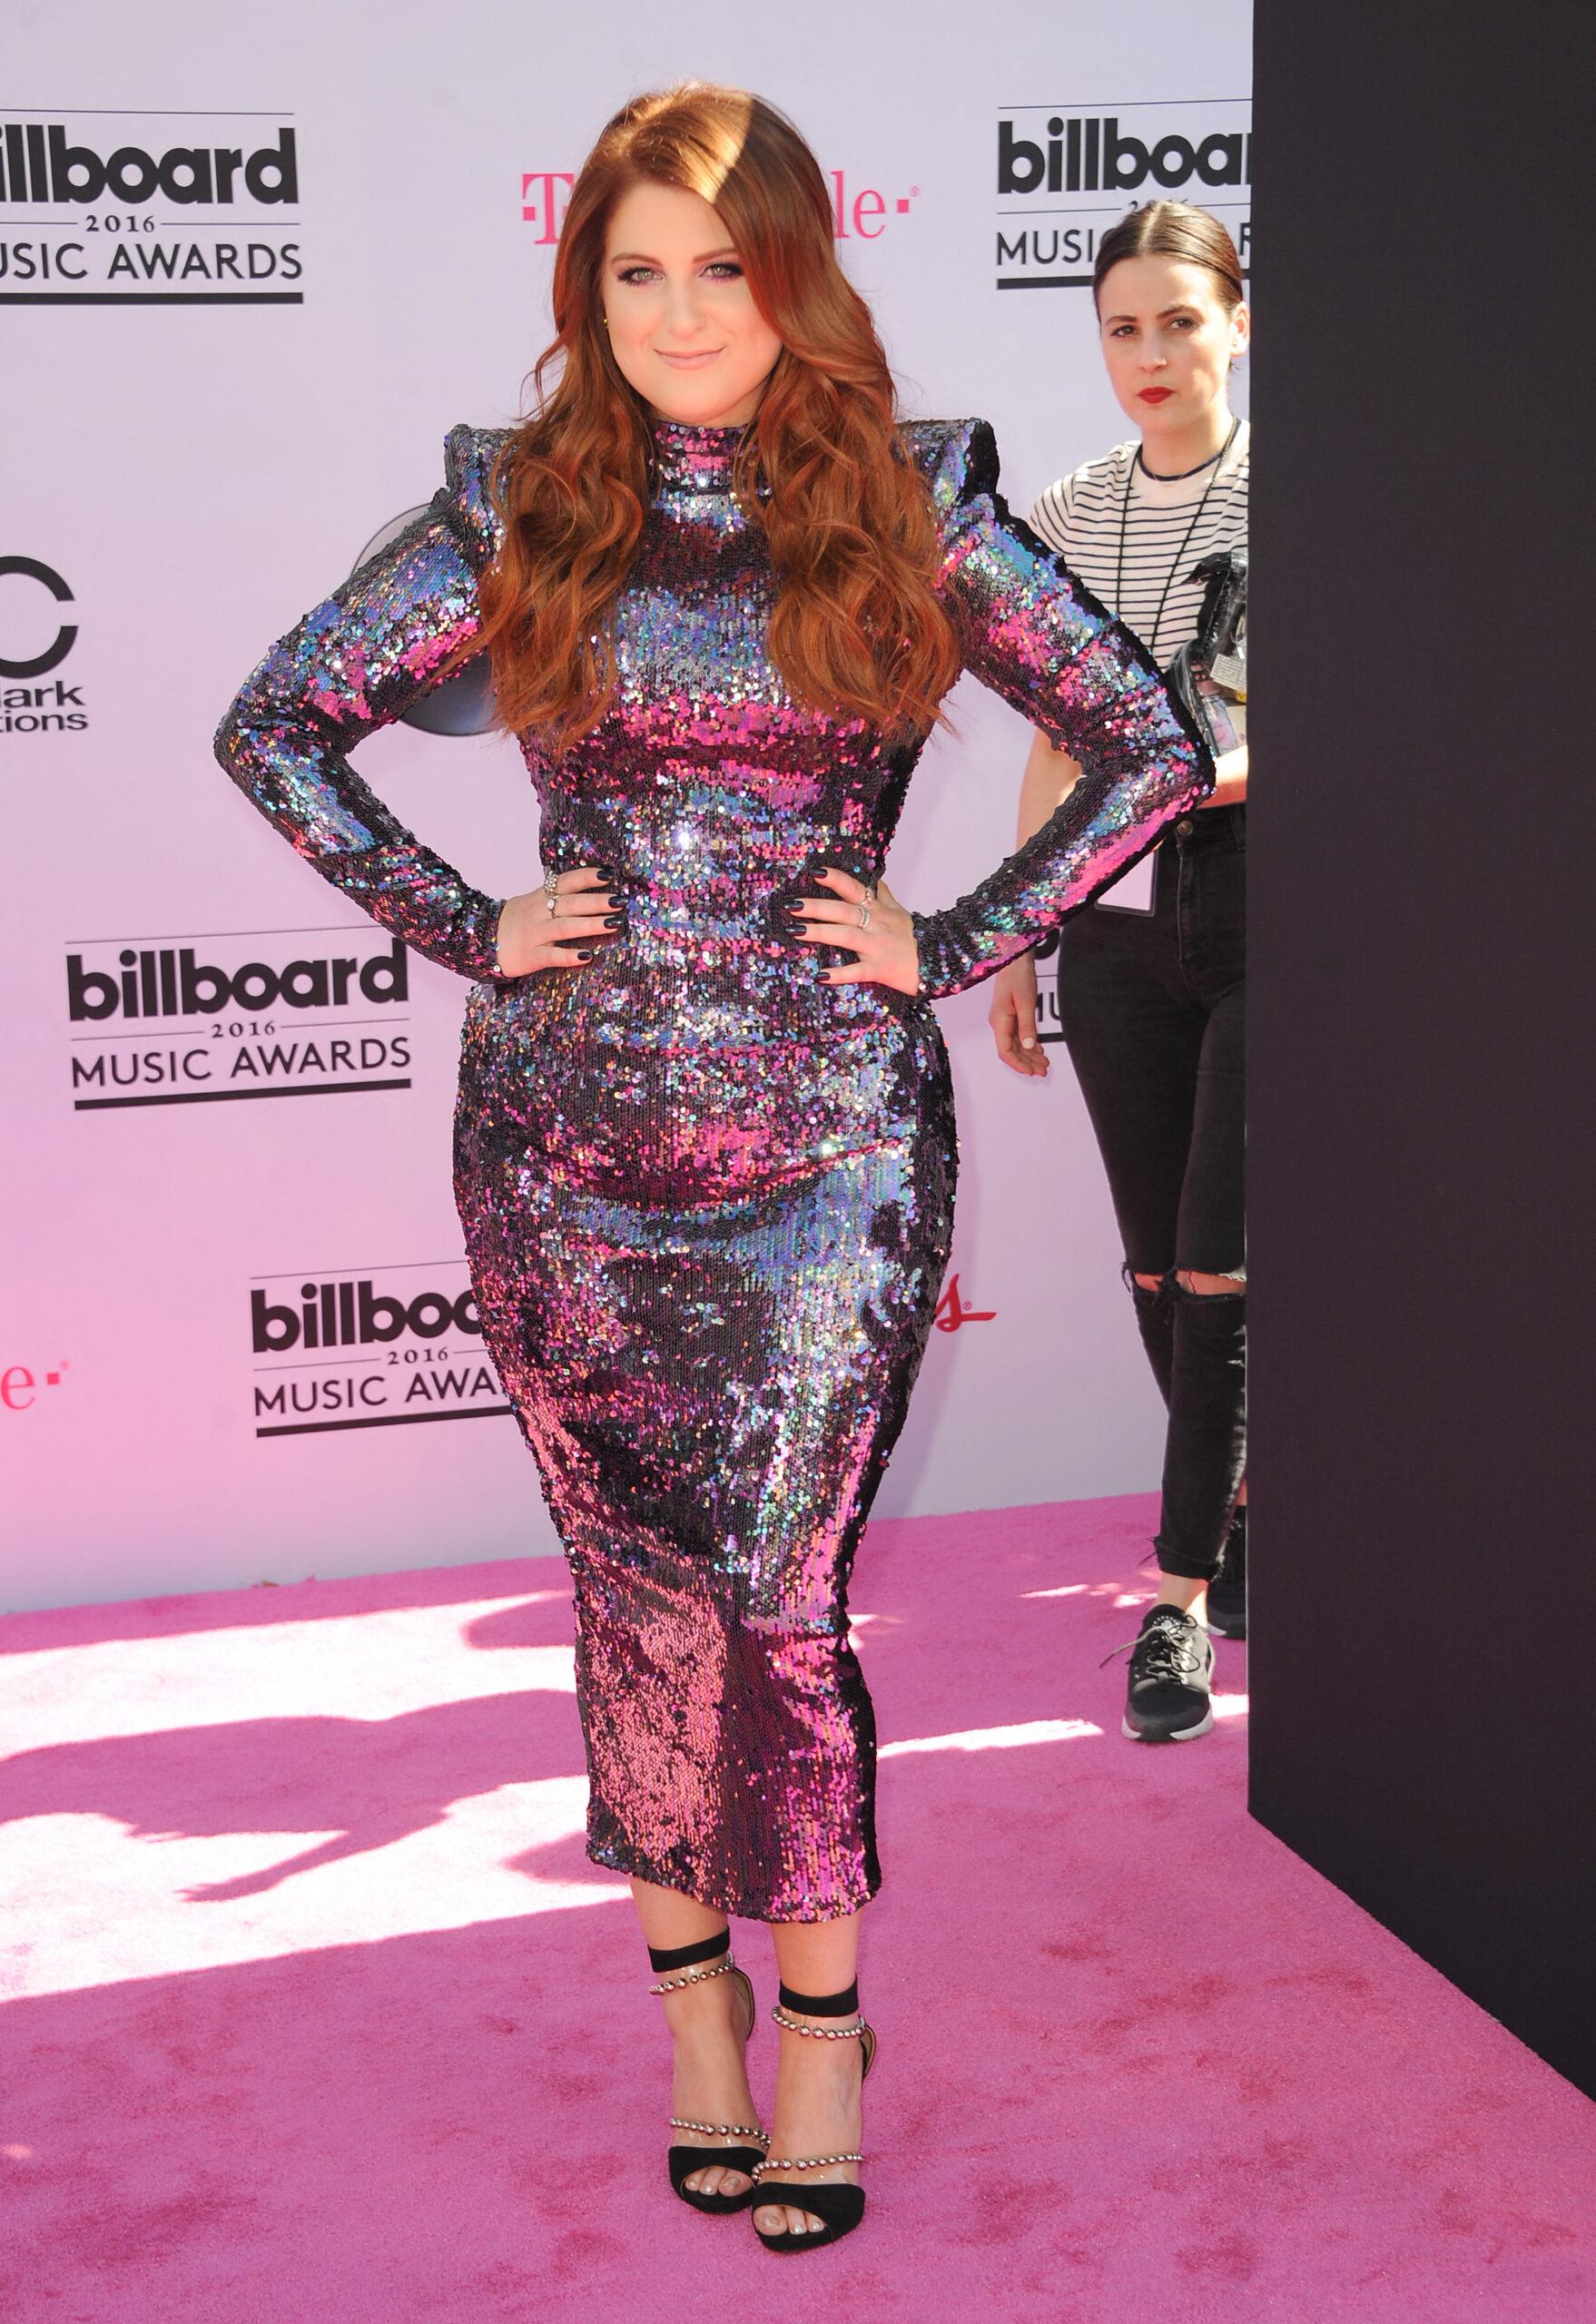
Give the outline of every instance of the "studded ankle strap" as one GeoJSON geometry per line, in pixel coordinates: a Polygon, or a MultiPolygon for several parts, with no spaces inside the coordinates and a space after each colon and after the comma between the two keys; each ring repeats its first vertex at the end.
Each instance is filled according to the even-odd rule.
{"type": "Polygon", "coordinates": [[[769,2158],[754,2166],[750,2175],[758,2182],[767,2176],[787,2172],[846,2164],[862,2164],[865,2158],[862,2152],[851,2152],[811,2158],[769,2158]]]}
{"type": "Polygon", "coordinates": [[[665,1980],[651,1986],[648,1991],[655,1995],[663,1995],[701,1982],[706,1982],[735,1973],[737,1965],[729,1953],[714,1965],[691,1969],[678,1977],[665,1980]]]}
{"type": "Polygon", "coordinates": [[[795,2016],[780,2003],[771,2009],[772,2019],[781,2027],[804,2037],[832,2040],[862,2040],[872,2030],[862,2015],[849,2026],[806,2023],[795,2016]]]}

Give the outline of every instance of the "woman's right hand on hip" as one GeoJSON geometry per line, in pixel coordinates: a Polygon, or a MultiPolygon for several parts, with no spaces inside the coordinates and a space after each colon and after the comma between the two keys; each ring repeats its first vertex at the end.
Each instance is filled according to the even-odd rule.
{"type": "Polygon", "coordinates": [[[499,974],[515,979],[548,968],[575,969],[591,957],[594,950],[623,927],[625,917],[620,896],[614,891],[613,874],[603,869],[583,867],[550,873],[539,888],[508,899],[503,906],[496,931],[499,974]]]}
{"type": "Polygon", "coordinates": [[[992,981],[992,996],[989,1014],[999,1057],[1011,1070],[1027,1077],[1046,1078],[1049,1065],[1037,1031],[1037,980],[1034,956],[1029,952],[1010,962],[992,981]]]}

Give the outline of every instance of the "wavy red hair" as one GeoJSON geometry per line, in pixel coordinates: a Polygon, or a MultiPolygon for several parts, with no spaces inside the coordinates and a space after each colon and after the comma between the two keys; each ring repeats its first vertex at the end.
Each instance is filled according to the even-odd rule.
{"type": "Polygon", "coordinates": [[[607,123],[573,186],[554,269],[555,339],[534,369],[535,409],[508,439],[494,483],[505,527],[503,547],[482,583],[478,648],[489,652],[502,722],[513,731],[536,726],[561,752],[597,724],[613,697],[612,611],[637,554],[650,495],[651,433],[648,409],[616,366],[603,326],[600,284],[608,220],[620,193],[641,180],[694,192],[715,208],[740,258],[754,303],[783,345],[739,449],[734,481],[743,510],[766,532],[777,585],[768,644],[773,661],[797,700],[902,736],[929,728],[961,665],[951,625],[933,590],[940,549],[929,487],[900,443],[893,382],[870,312],[836,262],[828,192],[814,155],[783,114],[751,93],[695,82],[633,100],[607,123]]]}

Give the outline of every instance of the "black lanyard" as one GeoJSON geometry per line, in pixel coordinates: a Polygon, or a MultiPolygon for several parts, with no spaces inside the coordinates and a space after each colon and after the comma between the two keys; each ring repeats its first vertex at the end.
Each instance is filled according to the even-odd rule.
{"type": "MultiPolygon", "coordinates": [[[[1239,417],[1233,419],[1232,426],[1167,574],[1158,603],[1150,637],[1147,641],[1149,655],[1157,665],[1157,642],[1168,596],[1177,573],[1183,569],[1187,552],[1241,424],[1239,417]]],[[[1113,612],[1117,619],[1120,617],[1125,554],[1131,487],[1141,452],[1139,443],[1128,467],[1127,478],[1121,503],[1113,612]]]]}

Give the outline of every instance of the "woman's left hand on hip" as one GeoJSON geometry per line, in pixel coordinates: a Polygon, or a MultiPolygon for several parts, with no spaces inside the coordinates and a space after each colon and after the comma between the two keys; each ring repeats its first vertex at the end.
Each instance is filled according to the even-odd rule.
{"type": "Polygon", "coordinates": [[[835,948],[854,955],[853,961],[827,968],[821,980],[836,985],[863,981],[879,982],[912,996],[921,989],[918,949],[911,916],[882,882],[871,889],[843,871],[827,868],[816,875],[818,883],[831,892],[809,898],[788,909],[799,925],[794,931],[800,942],[835,948]]]}

